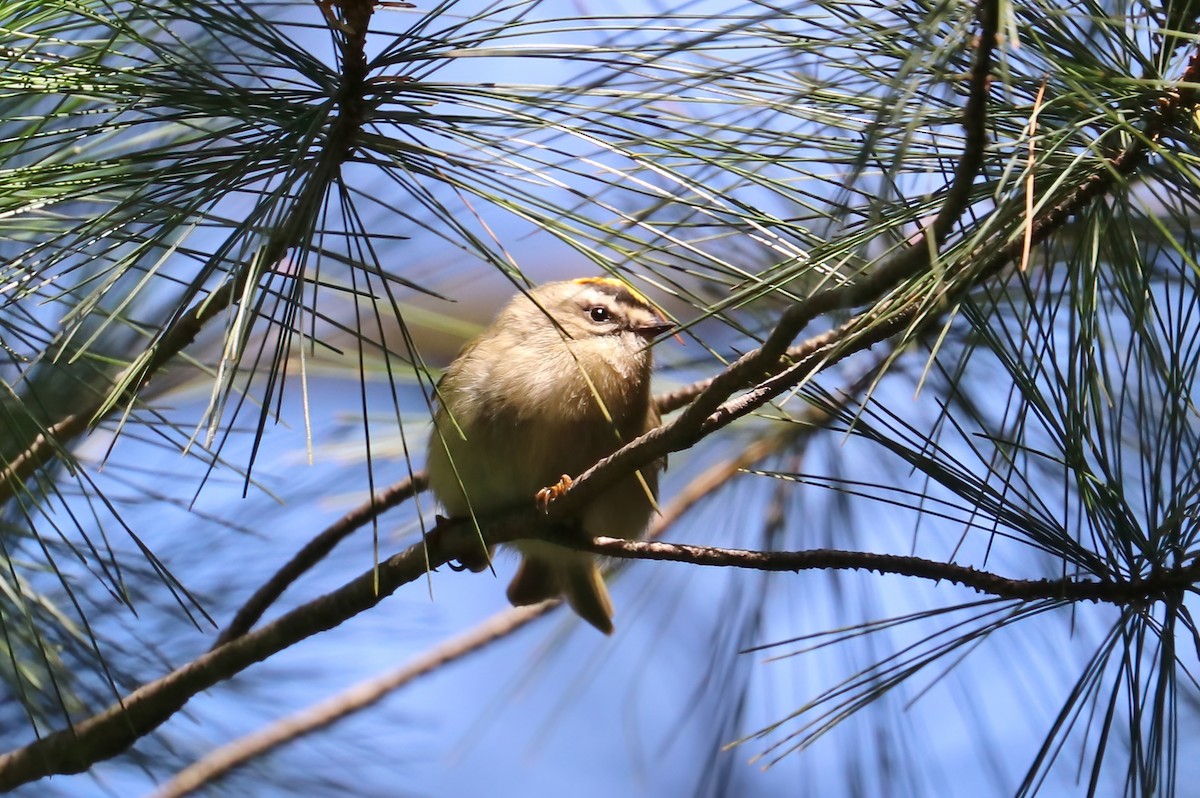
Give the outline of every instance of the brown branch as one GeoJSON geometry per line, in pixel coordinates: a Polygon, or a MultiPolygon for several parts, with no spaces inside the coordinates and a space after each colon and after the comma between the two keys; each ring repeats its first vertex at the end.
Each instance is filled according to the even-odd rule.
{"type": "MultiPolygon", "coordinates": [[[[777,373],[795,355],[789,344],[814,319],[833,311],[862,306],[878,300],[903,282],[926,271],[932,263],[931,255],[944,241],[969,205],[972,186],[983,164],[986,150],[987,99],[991,80],[991,64],[996,45],[999,21],[998,0],[980,0],[976,9],[980,27],[963,118],[965,133],[964,150],[956,166],[953,179],[945,193],[942,206],[933,222],[911,243],[858,282],[848,283],[821,291],[789,308],[761,347],[742,356],[719,375],[677,390],[660,399],[660,408],[666,413],[692,404],[685,417],[678,420],[677,426],[698,428],[702,421],[736,391],[755,384],[765,376],[777,373]]],[[[634,468],[656,459],[656,455],[639,462],[634,468]]],[[[607,482],[609,477],[589,476],[607,482]]]]}
{"type": "MultiPolygon", "coordinates": [[[[425,540],[386,560],[340,588],[295,609],[256,630],[204,654],[155,681],[146,684],[97,714],[0,757],[0,793],[52,774],[82,772],[100,760],[114,757],[176,713],[192,696],[262,660],[313,635],[335,627],[354,616],[373,607],[404,584],[425,576],[429,571],[475,551],[479,541],[468,523],[447,521],[430,531],[425,540]]],[[[532,512],[510,516],[504,523],[489,524],[491,539],[500,544],[539,528],[539,520],[532,512]]]]}
{"type": "MultiPolygon", "coordinates": [[[[220,646],[162,677],[139,688],[100,713],[0,757],[0,792],[54,774],[82,772],[100,760],[114,757],[169,718],[187,703],[190,697],[304,639],[334,627],[379,603],[400,587],[451,561],[473,553],[478,545],[477,533],[468,522],[442,521],[424,539],[334,591],[297,608],[258,629],[220,646]]],[[[489,543],[503,543],[522,537],[549,537],[549,527],[531,511],[507,515],[502,521],[487,524],[489,543]],[[529,535],[543,529],[544,535],[529,535]]],[[[750,448],[749,452],[769,453],[769,448],[750,448]]],[[[698,490],[691,495],[697,499],[710,491],[698,490]]],[[[742,467],[735,462],[731,474],[742,467]]],[[[770,443],[760,442],[759,447],[769,447],[770,443]]]]}
{"type": "MultiPolygon", "coordinates": [[[[336,522],[318,533],[275,573],[238,609],[233,618],[214,643],[215,648],[249,631],[271,605],[298,579],[322,560],[343,540],[354,532],[428,487],[427,474],[424,470],[413,472],[411,476],[395,483],[349,512],[336,522]]],[[[672,401],[673,394],[665,394],[655,398],[660,410],[672,401]]],[[[811,424],[820,424],[819,420],[810,420],[811,424]]],[[[851,394],[857,393],[855,389],[850,389],[851,394]]]]}
{"type": "Polygon", "coordinates": [[[191,793],[251,760],[297,738],[320,730],[379,701],[384,697],[451,662],[461,659],[497,640],[519,630],[560,604],[557,599],[530,606],[510,608],[494,615],[465,633],[455,636],[421,655],[403,667],[366,681],[255,732],[221,746],[182,770],[153,793],[153,798],[177,798],[191,793]]]}
{"type": "Polygon", "coordinates": [[[1125,605],[1164,600],[1200,585],[1200,558],[1183,567],[1157,570],[1144,579],[1105,581],[1082,579],[1028,580],[1007,578],[971,567],[908,556],[837,550],[759,551],[601,537],[589,540],[556,537],[555,542],[581,550],[614,557],[679,562],[693,565],[734,567],[777,572],[812,570],[863,570],[953,583],[996,597],[1027,601],[1048,599],[1075,602],[1087,601],[1125,605]]]}
{"type": "Polygon", "coordinates": [[[425,472],[418,472],[382,491],[367,502],[354,509],[315,536],[304,546],[242,605],[230,623],[219,635],[212,648],[216,648],[248,632],[267,610],[291,584],[320,561],[339,543],[354,531],[371,522],[386,510],[396,506],[428,487],[425,472]]]}
{"type": "MultiPolygon", "coordinates": [[[[349,512],[336,522],[317,534],[274,574],[238,609],[233,618],[214,643],[213,649],[249,631],[271,605],[298,579],[322,560],[346,537],[413,496],[426,490],[428,486],[427,474],[424,470],[413,472],[411,476],[395,483],[349,512]]],[[[666,413],[676,394],[670,393],[655,398],[661,413],[666,413]]]]}

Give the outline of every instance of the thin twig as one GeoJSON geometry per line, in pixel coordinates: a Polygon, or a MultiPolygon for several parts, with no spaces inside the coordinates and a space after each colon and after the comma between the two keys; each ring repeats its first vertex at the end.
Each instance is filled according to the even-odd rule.
{"type": "Polygon", "coordinates": [[[278,721],[269,726],[219,747],[179,772],[152,794],[152,798],[175,798],[190,794],[251,760],[297,738],[320,730],[354,713],[374,704],[384,697],[451,662],[459,660],[497,640],[522,628],[561,603],[557,599],[530,606],[510,608],[494,615],[463,634],[458,635],[423,653],[407,665],[376,678],[364,681],[338,694],[278,721]]]}
{"type": "MultiPolygon", "coordinates": [[[[420,470],[392,485],[350,511],[340,519],[318,533],[260,587],[251,596],[236,612],[233,618],[214,643],[214,648],[244,634],[254,626],[266,611],[292,584],[329,554],[338,544],[355,531],[372,522],[385,512],[428,488],[428,479],[425,471],[420,470]]],[[[673,394],[665,394],[655,399],[661,410],[672,401],[673,394]]]]}
{"type": "MultiPolygon", "coordinates": [[[[918,238],[859,282],[843,284],[814,294],[787,309],[762,346],[743,355],[720,374],[704,382],[704,386],[677,418],[637,439],[577,477],[571,489],[551,506],[551,515],[568,516],[624,475],[672,452],[688,448],[705,435],[739,416],[727,402],[735,392],[791,369],[789,349],[793,340],[813,319],[833,311],[875,302],[904,282],[928,270],[932,257],[968,206],[972,185],[983,163],[986,146],[986,108],[999,21],[998,0],[981,0],[978,6],[980,29],[963,123],[966,132],[964,150],[937,217],[918,238]],[[725,423],[710,423],[724,414],[725,423]],[[589,482],[598,484],[584,491],[589,482]]],[[[741,402],[745,414],[781,391],[796,384],[822,366],[813,360],[810,368],[794,370],[791,382],[766,395],[761,402],[741,402]]],[[[844,338],[857,333],[863,321],[878,322],[880,312],[872,309],[839,328],[844,338]]]]}
{"type": "Polygon", "coordinates": [[[245,602],[214,643],[215,648],[249,631],[265,612],[291,584],[320,561],[339,543],[356,530],[369,523],[385,511],[400,504],[426,488],[428,482],[424,472],[417,472],[389,487],[350,512],[315,536],[304,546],[245,602]]]}
{"type": "Polygon", "coordinates": [[[963,152],[957,163],[952,181],[945,193],[942,206],[934,220],[915,240],[860,281],[826,289],[796,304],[785,313],[762,347],[746,354],[719,375],[675,392],[663,399],[667,409],[675,409],[693,402],[707,409],[694,411],[696,417],[712,412],[735,391],[758,382],[764,372],[778,371],[778,363],[794,359],[794,350],[788,348],[791,341],[814,319],[832,311],[862,306],[878,300],[903,282],[927,270],[931,264],[931,255],[944,241],[969,205],[971,188],[983,164],[986,150],[987,97],[991,81],[991,64],[996,45],[999,20],[997,0],[981,0],[978,6],[980,28],[968,97],[963,113],[963,125],[966,132],[963,152]]]}
{"type": "Polygon", "coordinates": [[[588,540],[561,537],[554,540],[572,548],[614,557],[678,562],[695,565],[745,568],[764,571],[843,570],[863,570],[954,583],[988,595],[1007,599],[1081,601],[1109,603],[1123,606],[1160,601],[1195,587],[1200,580],[1200,558],[1183,567],[1158,570],[1143,579],[1104,581],[1071,578],[1031,580],[1007,578],[971,567],[910,556],[839,550],[761,551],[601,537],[588,540]]]}

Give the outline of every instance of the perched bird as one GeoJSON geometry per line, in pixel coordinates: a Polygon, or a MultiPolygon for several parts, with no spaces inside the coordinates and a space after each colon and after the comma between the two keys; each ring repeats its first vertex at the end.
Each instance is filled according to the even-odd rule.
{"type": "MultiPolygon", "coordinates": [[[[649,340],[673,327],[649,301],[616,279],[586,278],[546,284],[513,298],[479,337],[464,347],[437,385],[438,406],[426,464],[433,492],[451,517],[484,516],[538,499],[544,502],[594,463],[661,423],[649,388],[652,363],[649,340]]],[[[579,616],[604,633],[611,635],[613,608],[594,556],[536,540],[513,543],[524,558],[506,593],[513,606],[529,605],[561,594],[579,616]]],[[[644,532],[656,507],[658,463],[616,483],[585,505],[574,519],[588,535],[636,538],[644,532]]]]}

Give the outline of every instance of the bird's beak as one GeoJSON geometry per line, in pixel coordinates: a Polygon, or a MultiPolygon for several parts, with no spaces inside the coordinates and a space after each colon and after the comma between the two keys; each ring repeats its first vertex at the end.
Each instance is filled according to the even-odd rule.
{"type": "Polygon", "coordinates": [[[675,328],[675,324],[657,318],[656,320],[639,324],[633,327],[633,332],[648,340],[652,339],[675,328]]]}

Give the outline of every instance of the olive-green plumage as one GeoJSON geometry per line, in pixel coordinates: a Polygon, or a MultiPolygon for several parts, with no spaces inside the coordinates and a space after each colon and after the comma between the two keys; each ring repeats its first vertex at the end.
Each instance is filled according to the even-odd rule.
{"type": "MultiPolygon", "coordinates": [[[[549,283],[511,300],[486,331],[462,350],[438,385],[439,406],[427,456],[431,489],[452,517],[482,516],[532,501],[540,490],[555,485],[563,474],[577,476],[599,460],[660,423],[650,392],[651,356],[647,342],[670,327],[656,309],[618,281],[600,278],[549,283]]],[[[612,604],[593,556],[533,540],[513,544],[524,559],[507,592],[513,605],[531,604],[562,594],[578,615],[606,634],[612,633],[612,604]]],[[[643,534],[655,509],[658,465],[617,482],[584,507],[576,519],[588,534],[632,538],[643,534]]]]}

